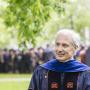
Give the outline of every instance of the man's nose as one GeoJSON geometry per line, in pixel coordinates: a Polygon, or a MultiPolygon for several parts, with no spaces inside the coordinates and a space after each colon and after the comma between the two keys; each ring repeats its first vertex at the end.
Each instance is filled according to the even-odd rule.
{"type": "Polygon", "coordinates": [[[63,51],[64,50],[62,46],[61,45],[57,48],[58,50],[59,51],[63,51]]]}

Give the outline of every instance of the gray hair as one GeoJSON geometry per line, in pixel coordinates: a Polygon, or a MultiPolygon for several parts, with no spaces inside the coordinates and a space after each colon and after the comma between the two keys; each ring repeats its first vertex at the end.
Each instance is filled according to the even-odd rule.
{"type": "Polygon", "coordinates": [[[71,29],[62,29],[58,31],[56,36],[60,36],[58,35],[62,34],[66,36],[71,38],[73,43],[74,47],[79,48],[81,44],[80,35],[78,33],[71,29]]]}

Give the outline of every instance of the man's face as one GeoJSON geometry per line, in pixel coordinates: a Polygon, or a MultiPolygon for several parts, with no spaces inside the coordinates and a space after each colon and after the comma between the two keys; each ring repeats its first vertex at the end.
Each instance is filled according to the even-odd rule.
{"type": "Polygon", "coordinates": [[[55,45],[56,59],[60,60],[58,61],[64,62],[69,59],[74,55],[75,51],[75,49],[72,43],[72,39],[71,38],[64,35],[59,35],[56,40],[55,45]]]}

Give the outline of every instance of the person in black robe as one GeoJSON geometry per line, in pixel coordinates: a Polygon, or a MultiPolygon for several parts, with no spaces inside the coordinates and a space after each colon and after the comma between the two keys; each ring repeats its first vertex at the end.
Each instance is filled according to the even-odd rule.
{"type": "Polygon", "coordinates": [[[72,30],[68,29],[62,29],[64,30],[60,30],[56,35],[58,36],[56,36],[55,45],[55,53],[56,59],[51,60],[37,67],[37,68],[34,72],[32,77],[30,83],[28,90],[90,90],[90,67],[89,67],[86,65],[80,62],[75,59],[74,60],[74,56],[79,48],[80,44],[80,38],[78,34],[72,30]]]}

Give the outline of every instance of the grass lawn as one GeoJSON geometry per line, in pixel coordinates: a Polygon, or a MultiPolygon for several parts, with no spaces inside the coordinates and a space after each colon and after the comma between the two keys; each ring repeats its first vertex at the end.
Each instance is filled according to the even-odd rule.
{"type": "Polygon", "coordinates": [[[31,74],[0,74],[0,90],[27,90],[28,88],[31,76],[31,74]]]}

